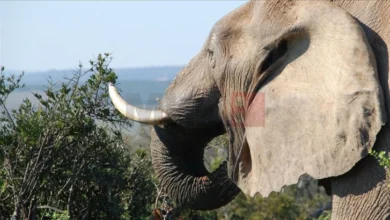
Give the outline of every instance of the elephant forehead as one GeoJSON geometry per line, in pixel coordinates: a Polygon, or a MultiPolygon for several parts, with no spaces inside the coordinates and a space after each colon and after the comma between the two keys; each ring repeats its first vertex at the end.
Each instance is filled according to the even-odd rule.
{"type": "Polygon", "coordinates": [[[253,23],[251,22],[253,10],[253,2],[249,2],[244,4],[238,8],[229,13],[220,19],[213,27],[209,38],[211,44],[214,44],[225,49],[231,50],[238,45],[242,45],[249,42],[254,42],[249,38],[253,38],[253,23]]]}

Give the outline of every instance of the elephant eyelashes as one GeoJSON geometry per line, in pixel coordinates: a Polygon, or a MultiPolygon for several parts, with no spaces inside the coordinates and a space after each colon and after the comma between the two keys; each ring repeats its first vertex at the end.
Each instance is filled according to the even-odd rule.
{"type": "Polygon", "coordinates": [[[287,42],[286,40],[282,40],[273,48],[269,51],[266,57],[262,62],[260,66],[260,71],[257,73],[261,74],[263,73],[271,67],[272,65],[286,54],[288,48],[287,46],[287,42]]]}

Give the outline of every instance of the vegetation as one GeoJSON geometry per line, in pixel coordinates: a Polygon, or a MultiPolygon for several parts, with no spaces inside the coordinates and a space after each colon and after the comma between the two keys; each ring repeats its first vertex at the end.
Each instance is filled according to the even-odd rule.
{"type": "MultiPolygon", "coordinates": [[[[370,150],[369,154],[375,157],[378,161],[380,166],[384,167],[387,171],[388,175],[390,175],[390,157],[385,153],[387,152],[383,151],[378,152],[374,150],[370,150]]],[[[388,187],[390,187],[390,183],[389,182],[388,187]]]]}
{"type": "MultiPolygon", "coordinates": [[[[129,136],[127,131],[135,128],[114,109],[108,96],[107,83],[116,81],[117,76],[109,66],[111,58],[109,54],[104,54],[91,61],[86,72],[81,64],[71,77],[65,77],[59,85],[50,81],[44,94],[33,94],[40,106],[34,106],[32,100],[25,99],[21,105],[14,109],[8,109],[6,105],[7,99],[11,93],[23,87],[23,74],[18,76],[12,75],[7,76],[2,69],[0,73],[0,107],[2,111],[0,117],[0,162],[2,166],[0,173],[0,219],[149,219],[153,216],[165,216],[170,219],[314,219],[320,216],[323,211],[329,208],[330,199],[312,179],[305,177],[299,184],[285,188],[282,193],[273,193],[268,199],[257,196],[253,198],[241,194],[228,205],[217,210],[204,212],[178,208],[159,188],[153,172],[148,146],[149,141],[148,126],[141,128],[143,140],[129,136]],[[89,76],[87,82],[79,78],[89,76]]],[[[209,170],[215,169],[226,156],[226,136],[221,136],[214,139],[208,146],[205,162],[209,170]]],[[[328,212],[324,212],[320,219],[328,219],[328,212]]]]}
{"type": "Polygon", "coordinates": [[[91,66],[86,72],[82,72],[82,66],[69,78],[65,78],[60,87],[56,86],[51,82],[45,92],[45,96],[34,94],[40,103],[40,107],[32,106],[31,101],[27,99],[16,110],[9,110],[5,105],[8,95],[17,89],[23,87],[21,80],[22,75],[17,77],[13,75],[6,77],[1,71],[0,80],[0,104],[3,108],[1,120],[0,145],[0,161],[4,166],[0,174],[0,216],[7,220],[11,215],[16,219],[33,219],[46,217],[56,219],[127,219],[131,217],[144,217],[149,216],[150,205],[154,200],[154,188],[150,166],[150,159],[145,152],[137,151],[133,155],[129,154],[117,125],[129,128],[131,124],[110,106],[106,83],[116,81],[116,75],[108,66],[110,57],[106,54],[90,62],[91,66]],[[88,81],[83,84],[79,83],[81,77],[93,72],[88,81]]]}

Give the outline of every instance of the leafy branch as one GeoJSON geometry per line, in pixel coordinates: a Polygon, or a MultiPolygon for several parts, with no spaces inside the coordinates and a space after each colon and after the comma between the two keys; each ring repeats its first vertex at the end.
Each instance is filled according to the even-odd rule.
{"type": "MultiPolygon", "coordinates": [[[[375,158],[376,158],[379,163],[380,166],[384,167],[387,171],[390,176],[390,158],[385,151],[382,151],[378,152],[374,150],[370,150],[369,153],[371,155],[375,158]]],[[[389,182],[388,187],[390,187],[390,183],[389,182]]]]}

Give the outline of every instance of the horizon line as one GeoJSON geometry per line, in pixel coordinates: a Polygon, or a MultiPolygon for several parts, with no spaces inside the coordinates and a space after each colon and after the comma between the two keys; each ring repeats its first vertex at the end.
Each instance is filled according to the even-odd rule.
{"type": "MultiPolygon", "coordinates": [[[[7,67],[0,64],[0,67],[4,67],[5,68],[4,72],[23,72],[28,74],[29,73],[40,73],[54,71],[72,71],[80,69],[78,68],[80,67],[76,66],[73,68],[70,67],[66,68],[55,68],[36,70],[24,70],[12,69],[8,69],[7,67]]],[[[118,67],[110,67],[114,70],[123,69],[137,69],[156,68],[162,68],[177,67],[181,68],[185,66],[186,64],[181,65],[177,65],[173,64],[172,65],[168,64],[169,65],[156,65],[142,66],[138,66],[118,67]]],[[[89,69],[84,67],[81,69],[89,69]]]]}

